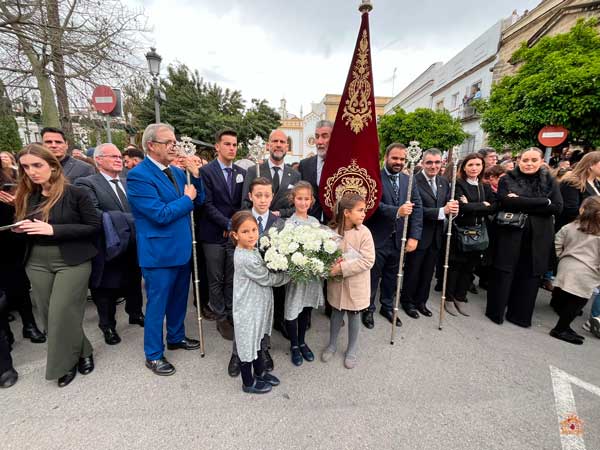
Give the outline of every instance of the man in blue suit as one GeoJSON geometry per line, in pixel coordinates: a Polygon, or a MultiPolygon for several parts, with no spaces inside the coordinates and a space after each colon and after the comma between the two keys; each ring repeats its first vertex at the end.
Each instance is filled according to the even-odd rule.
{"type": "Polygon", "coordinates": [[[178,349],[193,350],[199,348],[199,341],[185,337],[184,323],[188,297],[191,270],[190,265],[192,246],[190,214],[195,205],[203,204],[205,196],[203,185],[199,178],[192,177],[193,185],[186,185],[186,176],[182,170],[169,164],[177,157],[175,133],[171,126],[164,124],[152,124],[147,127],[142,138],[142,145],[148,156],[127,175],[127,197],[135,219],[138,257],[146,287],[147,299],[144,335],[144,349],[146,357],[146,366],[157,375],[172,375],[176,369],[164,358],[163,323],[166,315],[167,329],[167,349],[172,350],[178,349]]]}
{"type": "MultiPolygon", "coordinates": [[[[381,305],[380,314],[386,318],[391,323],[393,319],[393,304],[395,297],[399,264],[399,258],[404,222],[408,216],[409,223],[405,251],[410,252],[415,250],[421,237],[423,216],[421,199],[418,190],[413,183],[410,202],[407,201],[409,175],[402,173],[406,163],[407,150],[403,144],[393,143],[387,147],[385,154],[384,167],[381,171],[381,175],[383,191],[382,198],[377,210],[366,223],[373,236],[376,252],[376,260],[371,272],[371,303],[368,309],[362,313],[363,324],[371,330],[374,326],[373,313],[375,309],[375,299],[378,286],[380,287],[380,301],[381,305]]],[[[401,321],[397,317],[395,326],[401,326],[401,321]]]]}
{"type": "Polygon", "coordinates": [[[215,313],[217,320],[217,329],[224,339],[234,340],[232,312],[233,282],[233,260],[234,248],[229,238],[229,233],[231,229],[231,216],[242,208],[242,195],[246,171],[233,163],[237,153],[237,134],[232,130],[224,130],[217,133],[215,143],[217,158],[201,168],[200,171],[206,191],[206,201],[201,213],[197,236],[202,244],[207,263],[207,275],[209,287],[209,308],[215,313]]]}

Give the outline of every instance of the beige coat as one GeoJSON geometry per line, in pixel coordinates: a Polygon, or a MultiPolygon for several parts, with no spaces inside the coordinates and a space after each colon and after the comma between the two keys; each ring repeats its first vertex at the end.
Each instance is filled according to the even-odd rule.
{"type": "Polygon", "coordinates": [[[558,270],[553,285],[571,294],[587,299],[591,297],[594,288],[600,285],[600,236],[593,235],[584,233],[578,230],[579,223],[573,222],[559,229],[555,237],[555,243],[556,253],[559,258],[558,270]]]}
{"type": "Polygon", "coordinates": [[[327,283],[327,299],[333,308],[340,310],[360,311],[370,306],[370,271],[375,261],[375,252],[374,243],[371,233],[367,227],[362,225],[357,229],[353,229],[346,231],[340,247],[345,256],[345,260],[341,264],[343,279],[330,279],[327,283]]]}

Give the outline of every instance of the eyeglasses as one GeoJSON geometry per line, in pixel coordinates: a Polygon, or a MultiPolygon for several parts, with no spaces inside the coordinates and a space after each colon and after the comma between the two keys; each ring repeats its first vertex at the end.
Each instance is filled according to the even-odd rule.
{"type": "Polygon", "coordinates": [[[440,161],[425,161],[427,162],[422,163],[427,166],[437,165],[441,165],[443,163],[440,161]]]}
{"type": "Polygon", "coordinates": [[[122,156],[118,155],[99,155],[96,157],[100,157],[114,159],[118,159],[122,160],[123,158],[122,156]]]}
{"type": "Polygon", "coordinates": [[[168,148],[172,148],[176,146],[178,142],[169,140],[165,141],[160,141],[154,140],[150,142],[166,145],[165,146],[168,148]]]}

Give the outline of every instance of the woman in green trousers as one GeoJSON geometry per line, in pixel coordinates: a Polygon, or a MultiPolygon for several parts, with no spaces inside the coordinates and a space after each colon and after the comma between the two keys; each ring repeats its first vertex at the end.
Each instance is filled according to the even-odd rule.
{"type": "Polygon", "coordinates": [[[69,185],[63,173],[61,164],[51,152],[41,145],[31,143],[17,155],[19,178],[15,199],[16,220],[21,223],[12,231],[28,234],[28,254],[26,262],[26,271],[32,286],[33,302],[48,336],[48,349],[46,371],[46,380],[58,379],[59,388],[66,386],[75,378],[77,371],[85,375],[94,370],[92,347],[83,330],[83,320],[92,259],[97,252],[94,243],[96,234],[100,231],[101,221],[85,189],[69,185]]]}

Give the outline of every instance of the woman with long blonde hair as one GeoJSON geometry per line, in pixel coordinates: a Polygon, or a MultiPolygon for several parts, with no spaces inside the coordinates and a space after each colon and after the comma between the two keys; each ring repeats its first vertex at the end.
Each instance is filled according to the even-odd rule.
{"type": "Polygon", "coordinates": [[[88,282],[91,270],[91,260],[97,252],[93,243],[101,225],[101,221],[87,192],[82,188],[69,185],[60,163],[50,151],[38,144],[30,144],[17,155],[19,179],[14,203],[18,224],[12,231],[27,234],[28,252],[26,260],[26,271],[31,283],[34,304],[47,332],[48,348],[46,371],[46,380],[58,379],[59,388],[72,382],[78,370],[83,375],[90,373],[94,368],[91,345],[84,333],[82,325],[86,301],[88,282]]]}
{"type": "Polygon", "coordinates": [[[579,209],[583,201],[590,196],[600,195],[600,151],[594,151],[585,155],[575,166],[572,171],[565,175],[560,184],[560,188],[564,203],[564,208],[562,213],[557,220],[556,230],[576,219],[579,213],[579,209]]]}

